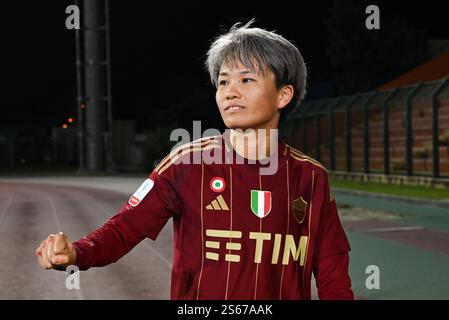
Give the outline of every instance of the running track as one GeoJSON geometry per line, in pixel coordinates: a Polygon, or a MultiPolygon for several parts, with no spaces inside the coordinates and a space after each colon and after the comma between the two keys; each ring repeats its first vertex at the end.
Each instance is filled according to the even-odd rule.
{"type": "Polygon", "coordinates": [[[46,272],[38,267],[35,257],[35,249],[48,234],[64,231],[72,240],[76,240],[100,226],[110,217],[116,213],[129,197],[126,193],[81,187],[28,183],[0,183],[0,282],[1,286],[0,299],[169,299],[172,253],[171,240],[172,234],[171,223],[168,223],[156,242],[146,239],[118,262],[102,268],[93,268],[86,272],[80,272],[80,290],[69,290],[64,286],[68,273],[51,270],[46,272]]]}
{"type": "MultiPolygon", "coordinates": [[[[120,179],[116,181],[88,178],[76,181],[73,185],[56,185],[43,180],[30,183],[24,180],[0,180],[0,286],[0,299],[169,299],[172,254],[172,226],[170,221],[159,236],[156,242],[146,239],[118,262],[102,268],[94,268],[80,274],[80,290],[68,290],[65,286],[66,272],[46,271],[39,268],[35,259],[35,249],[48,234],[63,231],[74,241],[102,225],[107,219],[116,213],[143,179],[132,179],[124,183],[120,179]]],[[[449,213],[447,209],[424,207],[344,195],[336,192],[337,201],[356,206],[400,212],[404,218],[399,221],[381,221],[375,220],[348,222],[344,223],[352,247],[350,272],[356,297],[371,299],[449,299],[449,275],[449,213]],[[381,273],[381,290],[367,290],[365,286],[365,267],[373,264],[379,266],[381,273]]]]}

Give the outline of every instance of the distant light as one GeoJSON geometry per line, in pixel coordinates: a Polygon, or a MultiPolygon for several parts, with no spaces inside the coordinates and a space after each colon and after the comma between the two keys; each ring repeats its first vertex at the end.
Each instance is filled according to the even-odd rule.
{"type": "Polygon", "coordinates": [[[74,119],[72,118],[68,118],[68,122],[70,123],[73,123],[74,121],[74,119]]]}
{"type": "Polygon", "coordinates": [[[86,105],[85,104],[81,104],[80,107],[81,109],[85,109],[86,107],[86,105]]]}
{"type": "Polygon", "coordinates": [[[68,125],[67,124],[63,124],[62,127],[63,129],[67,129],[68,127],[68,125]]]}

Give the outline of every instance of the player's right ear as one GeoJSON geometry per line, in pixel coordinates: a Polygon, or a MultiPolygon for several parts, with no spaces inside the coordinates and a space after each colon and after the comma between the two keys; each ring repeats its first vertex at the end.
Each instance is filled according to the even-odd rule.
{"type": "Polygon", "coordinates": [[[294,94],[294,87],[291,85],[285,85],[279,89],[279,98],[278,109],[282,109],[287,106],[292,99],[294,94]]]}

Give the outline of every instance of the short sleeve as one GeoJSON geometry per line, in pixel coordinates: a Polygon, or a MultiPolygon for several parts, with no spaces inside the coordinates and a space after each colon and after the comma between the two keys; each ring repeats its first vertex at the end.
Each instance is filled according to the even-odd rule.
{"type": "Polygon", "coordinates": [[[129,200],[122,209],[120,213],[128,223],[142,234],[154,241],[169,219],[181,213],[182,206],[177,193],[170,180],[170,175],[164,176],[160,175],[154,170],[149,177],[129,200]]]}

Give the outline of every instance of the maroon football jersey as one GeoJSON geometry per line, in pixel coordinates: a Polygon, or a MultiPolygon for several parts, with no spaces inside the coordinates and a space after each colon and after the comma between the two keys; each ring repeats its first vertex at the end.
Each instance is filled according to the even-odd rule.
{"type": "Polygon", "coordinates": [[[122,230],[126,234],[131,233],[129,243],[121,245],[113,257],[92,261],[86,242],[94,242],[93,247],[101,245],[101,232],[75,243],[82,269],[114,261],[127,252],[145,236],[155,240],[167,221],[172,217],[174,228],[174,257],[172,274],[171,299],[311,299],[311,276],[314,271],[321,298],[353,298],[348,273],[348,258],[349,244],[339,219],[335,203],[329,185],[327,172],[321,164],[279,140],[276,152],[277,170],[273,175],[262,175],[260,169],[268,165],[257,161],[250,163],[238,163],[237,157],[226,133],[221,136],[206,138],[179,147],[162,160],[145,182],[122,209],[107,230],[122,230]],[[212,163],[203,159],[205,154],[216,160],[212,163]]]}

